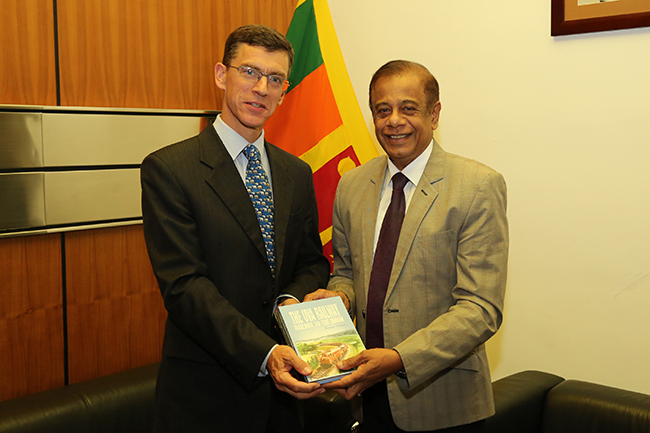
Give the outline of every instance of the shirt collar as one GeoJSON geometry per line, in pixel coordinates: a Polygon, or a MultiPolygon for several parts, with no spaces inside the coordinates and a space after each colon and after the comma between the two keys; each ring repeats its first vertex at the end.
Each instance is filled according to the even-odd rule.
{"type": "Polygon", "coordinates": [[[250,143],[229,126],[221,119],[220,113],[213,124],[215,130],[219,136],[229,154],[233,160],[237,157],[248,144],[251,144],[258,148],[261,154],[265,153],[264,144],[264,133],[263,129],[259,138],[254,142],[250,143]]]}
{"type": "MultiPolygon", "coordinates": [[[[422,153],[401,171],[414,186],[417,185],[425,169],[432,152],[433,146],[433,139],[422,153]]],[[[389,158],[387,167],[388,173],[385,183],[385,187],[389,183],[394,175],[400,171],[389,158]]]]}

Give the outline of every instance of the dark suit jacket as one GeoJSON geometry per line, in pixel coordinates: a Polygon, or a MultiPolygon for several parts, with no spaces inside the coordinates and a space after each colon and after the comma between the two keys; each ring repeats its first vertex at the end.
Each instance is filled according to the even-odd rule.
{"type": "MultiPolygon", "coordinates": [[[[271,416],[289,422],[296,419],[294,399],[275,390],[270,377],[258,378],[259,367],[275,342],[271,316],[275,300],[280,293],[290,293],[301,301],[305,294],[326,285],[329,273],[329,263],[323,255],[318,229],[318,217],[311,170],[308,165],[292,155],[270,144],[265,144],[272,174],[275,212],[276,279],[271,274],[261,233],[253,206],[241,178],[213,126],[209,126],[197,136],[154,152],[143,161],[141,168],[143,196],[142,205],[146,243],[168,314],[157,391],[157,431],[244,431],[249,432],[264,431],[271,416]]],[[[285,432],[293,426],[277,426],[285,432]]]]}

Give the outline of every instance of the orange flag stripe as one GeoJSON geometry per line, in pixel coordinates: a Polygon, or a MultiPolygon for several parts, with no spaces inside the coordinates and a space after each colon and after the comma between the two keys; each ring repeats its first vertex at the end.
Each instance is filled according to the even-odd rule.
{"type": "Polygon", "coordinates": [[[265,127],[265,133],[271,142],[280,143],[283,149],[295,155],[301,156],[315,146],[325,137],[342,125],[342,121],[324,64],[323,64],[302,80],[302,82],[289,93],[273,115],[275,121],[267,123],[265,127]],[[304,101],[312,101],[309,109],[305,109],[304,101]]]}

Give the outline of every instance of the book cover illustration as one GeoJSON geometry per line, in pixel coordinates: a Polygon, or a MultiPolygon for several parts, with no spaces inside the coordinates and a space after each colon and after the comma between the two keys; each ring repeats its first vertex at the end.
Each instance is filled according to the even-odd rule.
{"type": "Polygon", "coordinates": [[[276,319],[288,344],[294,348],[299,356],[311,366],[313,373],[305,378],[306,381],[324,383],[336,380],[352,371],[340,371],[335,364],[339,361],[352,357],[365,349],[360,337],[340,297],[335,297],[279,307],[276,313],[276,319]]]}

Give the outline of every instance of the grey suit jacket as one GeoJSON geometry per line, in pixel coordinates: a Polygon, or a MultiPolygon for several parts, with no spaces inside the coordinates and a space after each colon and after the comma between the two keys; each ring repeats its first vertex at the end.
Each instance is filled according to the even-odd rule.
{"type": "Polygon", "coordinates": [[[289,421],[297,419],[292,405],[279,404],[285,396],[272,396],[276,391],[270,378],[258,378],[259,369],[266,355],[275,343],[272,320],[274,302],[279,293],[289,293],[300,299],[307,293],[326,285],[329,274],[329,263],[323,255],[318,229],[318,218],[311,170],[306,163],[269,143],[265,144],[273,178],[275,217],[276,276],[271,274],[260,229],[254,209],[241,177],[214,128],[210,125],[197,136],[154,152],[144,160],[141,167],[144,231],[150,257],[168,313],[157,390],[157,431],[213,431],[218,427],[223,431],[265,431],[270,416],[289,421]],[[250,417],[250,408],[255,408],[256,416],[250,417]]]}
{"type": "MultiPolygon", "coordinates": [[[[435,430],[477,421],[494,414],[489,368],[483,343],[495,333],[501,324],[507,271],[508,229],[506,214],[506,184],[501,175],[483,164],[447,153],[434,140],[432,153],[404,218],[383,311],[383,320],[385,347],[397,349],[402,359],[408,379],[403,380],[393,376],[387,379],[388,394],[394,422],[403,430],[435,430]]],[[[352,301],[360,333],[365,339],[365,315],[368,285],[372,266],[374,234],[379,198],[387,167],[387,157],[381,156],[345,174],[339,184],[334,205],[333,229],[334,269],[328,288],[345,292],[352,301]]]]}

